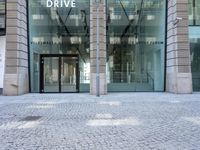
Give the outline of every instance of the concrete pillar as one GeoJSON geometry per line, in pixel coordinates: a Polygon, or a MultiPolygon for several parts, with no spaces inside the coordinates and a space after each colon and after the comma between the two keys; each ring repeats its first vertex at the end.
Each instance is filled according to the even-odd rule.
{"type": "Polygon", "coordinates": [[[190,54],[190,50],[188,36],[188,0],[168,0],[168,12],[167,39],[167,54],[166,83],[166,91],[174,93],[192,93],[192,78],[191,73],[190,54]]]}
{"type": "MultiPolygon", "coordinates": [[[[99,57],[100,66],[99,71],[100,69],[100,94],[106,94],[107,92],[106,73],[106,4],[105,0],[98,0],[100,1],[99,10],[99,24],[100,30],[99,28],[100,36],[99,34],[100,42],[100,59],[99,57]]],[[[97,31],[97,22],[96,24],[97,18],[97,9],[95,1],[97,0],[91,0],[90,3],[90,53],[91,71],[90,89],[90,93],[94,95],[95,93],[96,95],[96,53],[97,31]]]]}
{"type": "Polygon", "coordinates": [[[3,94],[6,95],[20,95],[28,92],[29,90],[28,67],[28,59],[27,28],[27,17],[26,0],[7,0],[7,14],[6,31],[7,29],[6,38],[6,45],[5,62],[5,66],[4,85],[3,94]]]}

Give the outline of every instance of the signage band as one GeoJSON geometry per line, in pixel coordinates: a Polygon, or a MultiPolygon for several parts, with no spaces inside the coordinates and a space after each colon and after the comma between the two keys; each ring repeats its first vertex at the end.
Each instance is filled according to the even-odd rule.
{"type": "Polygon", "coordinates": [[[47,0],[46,3],[46,7],[50,8],[51,7],[59,7],[57,8],[62,7],[76,7],[76,3],[75,0],[47,0]]]}

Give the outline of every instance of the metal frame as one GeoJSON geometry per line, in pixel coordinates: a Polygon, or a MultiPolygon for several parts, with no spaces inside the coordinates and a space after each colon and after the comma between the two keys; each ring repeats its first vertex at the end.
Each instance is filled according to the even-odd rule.
{"type": "Polygon", "coordinates": [[[168,16],[168,1],[165,1],[165,6],[166,4],[165,11],[165,40],[164,38],[165,42],[165,46],[163,47],[165,47],[164,52],[165,56],[164,57],[164,85],[163,90],[164,88],[163,92],[166,92],[166,80],[167,74],[166,76],[167,70],[167,30],[168,16]]]}
{"type": "Polygon", "coordinates": [[[79,84],[80,82],[79,67],[79,56],[75,54],[41,54],[40,57],[40,75],[39,73],[40,78],[39,91],[41,93],[79,93],[79,86],[80,88],[79,84]],[[58,57],[59,59],[59,63],[58,61],[59,65],[58,72],[59,79],[58,83],[59,81],[59,92],[43,92],[44,84],[44,77],[43,79],[44,71],[44,65],[42,61],[42,59],[45,57],[58,57]],[[63,57],[70,58],[75,57],[77,58],[76,63],[76,91],[74,92],[62,92],[61,89],[61,57],[63,57]]]}
{"type": "Polygon", "coordinates": [[[29,82],[28,80],[29,84],[29,92],[33,92],[31,90],[31,78],[32,74],[31,76],[31,71],[30,56],[30,37],[28,36],[30,36],[29,32],[30,34],[29,23],[29,0],[26,0],[26,4],[27,16],[26,14],[27,22],[27,44],[28,58],[28,73],[29,79],[28,77],[29,82]]]}

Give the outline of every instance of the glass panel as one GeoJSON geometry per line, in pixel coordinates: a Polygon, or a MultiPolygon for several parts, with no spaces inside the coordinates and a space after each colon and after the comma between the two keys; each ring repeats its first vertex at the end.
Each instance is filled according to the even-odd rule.
{"type": "Polygon", "coordinates": [[[194,3],[192,3],[196,1],[192,0],[188,0],[188,8],[189,16],[188,17],[189,21],[189,25],[194,25],[194,12],[195,14],[194,7],[194,3]]]}
{"type": "Polygon", "coordinates": [[[5,27],[5,13],[6,15],[5,11],[6,7],[5,6],[5,0],[0,0],[0,35],[5,35],[5,30],[6,32],[5,27]]]}
{"type": "Polygon", "coordinates": [[[190,42],[190,46],[191,62],[192,77],[193,81],[193,90],[196,91],[200,91],[200,33],[199,35],[200,31],[200,27],[196,27],[198,26],[194,27],[189,27],[190,42]]]}
{"type": "Polygon", "coordinates": [[[44,57],[43,61],[44,61],[43,65],[44,65],[43,67],[44,71],[43,75],[44,75],[43,77],[44,87],[43,91],[46,92],[59,92],[59,57],[44,57]]]}
{"type": "Polygon", "coordinates": [[[34,68],[33,71],[34,69],[33,76],[33,81],[36,81],[34,85],[33,86],[34,91],[35,90],[39,89],[39,82],[36,82],[40,80],[39,69],[39,54],[38,53],[34,53],[33,56],[33,61],[34,59],[33,64],[34,62],[33,67],[34,68]]]}
{"type": "Polygon", "coordinates": [[[189,6],[188,10],[189,8],[189,25],[200,25],[200,0],[188,0],[189,6]]]}
{"type": "Polygon", "coordinates": [[[200,49],[199,51],[200,45],[200,26],[199,28],[200,22],[200,1],[198,0],[189,0],[189,26],[190,24],[189,31],[190,45],[191,63],[192,78],[193,82],[193,90],[196,91],[200,91],[200,49]]]}
{"type": "Polygon", "coordinates": [[[76,86],[76,70],[77,72],[76,67],[76,62],[78,61],[76,57],[73,58],[63,57],[61,59],[61,92],[75,92],[77,91],[76,86]]]}
{"type": "Polygon", "coordinates": [[[39,80],[34,80],[34,76],[38,76],[35,73],[37,68],[34,67],[34,64],[39,62],[34,62],[34,53],[41,54],[79,54],[80,86],[80,91],[89,91],[90,70],[88,67],[90,64],[89,34],[89,11],[90,13],[89,4],[90,6],[89,0],[76,0],[76,7],[61,7],[57,8],[53,7],[46,7],[46,0],[29,0],[29,23],[30,59],[31,86],[31,92],[39,92],[39,89],[37,85],[39,85],[39,80]]]}
{"type": "Polygon", "coordinates": [[[147,0],[107,0],[107,42],[108,46],[107,69],[107,75],[108,91],[164,91],[164,65],[165,43],[165,11],[166,7],[165,0],[155,0],[151,1],[147,0]]]}

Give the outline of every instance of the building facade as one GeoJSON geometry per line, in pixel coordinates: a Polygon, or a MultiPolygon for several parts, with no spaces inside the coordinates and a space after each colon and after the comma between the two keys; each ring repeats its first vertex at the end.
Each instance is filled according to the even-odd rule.
{"type": "Polygon", "coordinates": [[[3,83],[3,95],[18,95],[31,92],[36,93],[57,93],[80,92],[87,92],[93,94],[106,94],[109,92],[132,92],[141,91],[183,93],[191,93],[200,89],[200,66],[199,41],[200,29],[199,27],[200,3],[196,0],[98,0],[13,0],[5,0],[0,3],[5,4],[6,24],[5,56],[5,69],[3,83]]]}

